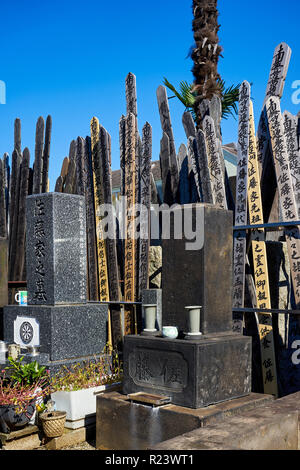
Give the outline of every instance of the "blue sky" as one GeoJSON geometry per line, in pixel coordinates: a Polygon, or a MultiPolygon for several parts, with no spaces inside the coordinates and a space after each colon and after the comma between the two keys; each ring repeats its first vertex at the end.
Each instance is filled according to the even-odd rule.
{"type": "MultiPolygon", "coordinates": [[[[53,189],[72,139],[89,134],[90,118],[95,115],[112,136],[112,169],[119,169],[118,125],[120,116],[126,113],[125,96],[125,78],[128,72],[135,73],[137,81],[139,131],[147,120],[153,127],[153,159],[158,159],[161,130],[156,97],[156,89],[162,82],[164,76],[177,87],[181,80],[192,82],[192,61],[186,58],[189,48],[193,44],[191,0],[153,0],[147,3],[135,0],[109,2],[100,0],[88,2],[73,0],[32,1],[16,0],[12,2],[2,2],[1,15],[0,80],[5,81],[7,89],[6,104],[0,106],[0,154],[13,151],[13,124],[16,117],[22,118],[22,147],[29,146],[32,166],[34,155],[35,126],[38,116],[51,114],[53,122],[50,164],[50,189],[53,189]]],[[[287,42],[293,51],[282,103],[282,110],[287,109],[296,115],[300,107],[291,103],[292,82],[300,79],[300,52],[298,36],[300,1],[265,0],[246,2],[235,0],[219,0],[219,21],[221,25],[219,36],[224,58],[220,60],[219,71],[228,85],[240,83],[245,79],[253,83],[252,92],[256,122],[262,105],[274,48],[282,41],[287,42]]],[[[177,150],[186,139],[181,121],[184,106],[174,99],[169,102],[177,150]]],[[[223,143],[236,141],[237,123],[233,118],[222,122],[223,143]]]]}

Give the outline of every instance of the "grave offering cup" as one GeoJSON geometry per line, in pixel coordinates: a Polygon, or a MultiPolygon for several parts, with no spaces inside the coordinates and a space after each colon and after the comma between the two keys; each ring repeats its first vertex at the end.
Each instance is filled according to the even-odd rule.
{"type": "Polygon", "coordinates": [[[20,305],[27,305],[27,291],[20,291],[16,293],[15,298],[16,302],[20,305]]]}
{"type": "Polygon", "coordinates": [[[186,306],[185,308],[187,311],[187,317],[188,331],[185,336],[185,339],[196,339],[202,335],[200,331],[200,314],[201,306],[186,306]]]}
{"type": "Polygon", "coordinates": [[[155,327],[156,317],[156,313],[157,305],[155,304],[143,304],[145,319],[145,328],[142,333],[145,335],[151,335],[156,334],[158,333],[156,328],[155,327]]]}
{"type": "Polygon", "coordinates": [[[162,329],[162,333],[163,337],[173,339],[177,338],[178,334],[178,330],[177,327],[173,326],[163,326],[162,329]]]}

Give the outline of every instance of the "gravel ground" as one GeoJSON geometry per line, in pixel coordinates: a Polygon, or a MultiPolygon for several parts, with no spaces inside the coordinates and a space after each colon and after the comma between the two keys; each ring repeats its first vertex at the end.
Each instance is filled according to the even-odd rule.
{"type": "Polygon", "coordinates": [[[85,442],[80,443],[73,446],[70,446],[62,448],[61,450],[84,450],[88,451],[92,450],[96,450],[95,445],[95,441],[91,441],[89,442],[85,441],[85,442]]]}
{"type": "MultiPolygon", "coordinates": [[[[95,440],[90,440],[89,442],[85,441],[74,445],[72,446],[67,446],[60,449],[57,450],[81,450],[92,451],[96,450],[95,444],[95,440]]],[[[45,445],[43,445],[39,447],[34,450],[48,450],[45,445]]]]}

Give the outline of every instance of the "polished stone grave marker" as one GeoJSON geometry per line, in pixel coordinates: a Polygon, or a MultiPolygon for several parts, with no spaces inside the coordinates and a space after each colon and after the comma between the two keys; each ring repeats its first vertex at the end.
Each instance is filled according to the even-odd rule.
{"type": "Polygon", "coordinates": [[[32,346],[39,346],[40,353],[36,358],[40,363],[45,364],[50,370],[71,362],[91,359],[102,352],[107,340],[106,325],[108,314],[108,306],[104,304],[87,303],[86,298],[86,244],[85,207],[84,196],[59,193],[44,193],[27,197],[26,214],[27,218],[26,247],[27,275],[28,306],[10,305],[4,307],[3,319],[4,329],[4,340],[10,343],[15,342],[23,347],[32,346]]]}
{"type": "MultiPolygon", "coordinates": [[[[185,307],[191,305],[202,305],[200,330],[203,334],[227,331],[232,331],[232,302],[231,298],[232,288],[232,212],[217,207],[210,204],[203,203],[178,206],[174,211],[174,217],[170,218],[171,225],[170,230],[171,239],[162,239],[162,295],[163,325],[176,325],[181,333],[186,332],[185,307]],[[202,245],[199,249],[185,249],[190,241],[185,236],[181,239],[175,239],[173,235],[175,221],[181,219],[184,232],[184,221],[188,210],[192,212],[193,226],[199,225],[196,229],[198,233],[198,238],[202,245]]],[[[196,244],[191,243],[191,248],[195,247],[196,244]]]]}
{"type": "Polygon", "coordinates": [[[206,203],[177,206],[171,219],[170,239],[162,239],[163,260],[162,265],[162,326],[177,326],[179,333],[178,339],[137,335],[130,335],[124,338],[124,370],[123,393],[128,394],[138,392],[168,396],[173,404],[191,408],[199,408],[220,402],[248,395],[251,391],[251,338],[232,332],[232,212],[206,203]],[[173,229],[174,225],[187,210],[192,211],[193,229],[197,231],[198,243],[191,249],[190,240],[185,231],[183,238],[175,238],[173,229]],[[202,305],[200,328],[202,334],[199,339],[182,339],[187,331],[187,318],[185,306],[202,305]]]}

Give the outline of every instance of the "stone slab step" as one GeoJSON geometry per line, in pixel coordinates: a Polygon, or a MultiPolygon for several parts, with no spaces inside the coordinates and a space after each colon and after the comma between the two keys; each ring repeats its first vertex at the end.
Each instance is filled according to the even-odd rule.
{"type": "Polygon", "coordinates": [[[153,450],[201,450],[208,449],[215,450],[220,449],[267,450],[298,450],[298,426],[300,403],[300,393],[274,401],[262,407],[244,412],[239,415],[232,416],[219,423],[211,424],[203,428],[199,428],[156,445],[151,448],[153,450]]]}

